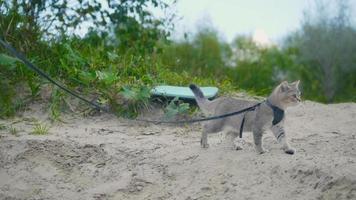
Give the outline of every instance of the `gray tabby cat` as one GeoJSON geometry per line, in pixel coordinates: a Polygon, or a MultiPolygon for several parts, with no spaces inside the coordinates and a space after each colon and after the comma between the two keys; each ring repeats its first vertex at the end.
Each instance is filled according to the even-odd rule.
{"type": "MultiPolygon", "coordinates": [[[[233,139],[238,136],[243,118],[245,115],[245,120],[243,130],[246,131],[252,131],[256,150],[258,153],[262,153],[266,152],[263,147],[262,142],[262,136],[267,129],[271,129],[278,142],[281,143],[286,154],[293,154],[297,151],[289,145],[285,134],[284,125],[284,116],[283,118],[284,111],[287,107],[296,105],[301,101],[300,96],[301,92],[298,88],[299,80],[289,84],[289,83],[285,81],[278,85],[273,91],[270,96],[253,111],[249,111],[243,114],[233,116],[225,118],[209,121],[203,123],[203,130],[201,140],[201,145],[204,149],[208,147],[208,134],[223,131],[233,135],[233,139]],[[275,109],[282,111],[282,118],[276,122],[276,116],[275,109]]],[[[206,116],[214,116],[229,113],[243,109],[247,107],[255,105],[258,101],[250,101],[224,97],[211,101],[205,98],[201,90],[197,86],[192,84],[190,87],[194,94],[199,107],[206,116]]]]}

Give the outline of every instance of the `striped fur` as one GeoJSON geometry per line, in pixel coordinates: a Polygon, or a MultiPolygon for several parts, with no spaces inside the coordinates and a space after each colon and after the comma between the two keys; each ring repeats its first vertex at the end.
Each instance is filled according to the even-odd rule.
{"type": "MultiPolygon", "coordinates": [[[[273,111],[267,104],[263,103],[254,111],[247,112],[246,115],[244,127],[244,131],[252,131],[256,150],[259,153],[264,153],[265,151],[262,144],[262,136],[268,128],[272,131],[278,142],[282,144],[284,151],[289,154],[294,154],[295,150],[290,146],[287,140],[284,128],[284,119],[276,125],[272,125],[273,115],[273,111]]],[[[197,86],[192,84],[190,88],[194,94],[198,105],[206,116],[219,115],[239,110],[253,105],[257,103],[257,101],[250,101],[246,100],[222,97],[211,101],[204,97],[203,93],[197,86]]],[[[208,147],[208,134],[220,132],[222,131],[227,133],[232,136],[232,142],[238,136],[243,114],[231,117],[205,122],[202,124],[203,128],[201,140],[201,145],[204,149],[208,147]]],[[[268,101],[272,104],[284,110],[290,106],[297,105],[300,101],[300,92],[298,88],[299,81],[291,83],[283,82],[276,87],[268,98],[268,101]]],[[[236,147],[236,149],[241,149],[241,147],[236,147]]]]}

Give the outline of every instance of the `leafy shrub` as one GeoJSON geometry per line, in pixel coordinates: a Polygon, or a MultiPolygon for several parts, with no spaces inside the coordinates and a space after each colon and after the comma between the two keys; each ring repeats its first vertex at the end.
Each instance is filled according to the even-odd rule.
{"type": "Polygon", "coordinates": [[[129,87],[125,86],[124,85],[123,90],[120,94],[124,97],[125,103],[121,105],[120,110],[119,110],[122,115],[126,117],[136,117],[140,110],[144,108],[147,108],[149,102],[150,96],[150,88],[145,86],[137,87],[129,87]]]}
{"type": "Polygon", "coordinates": [[[190,108],[188,103],[183,103],[176,97],[166,106],[165,111],[164,118],[165,116],[166,120],[169,120],[178,115],[187,114],[190,108]]]}
{"type": "Polygon", "coordinates": [[[5,54],[0,54],[0,68],[2,69],[0,72],[0,92],[1,90],[0,99],[0,117],[4,116],[8,116],[12,115],[15,111],[14,103],[15,103],[13,98],[14,98],[16,94],[14,86],[17,78],[18,77],[14,76],[14,72],[16,69],[17,63],[17,59],[16,59],[5,54]],[[11,79],[8,78],[11,77],[11,79]]]}

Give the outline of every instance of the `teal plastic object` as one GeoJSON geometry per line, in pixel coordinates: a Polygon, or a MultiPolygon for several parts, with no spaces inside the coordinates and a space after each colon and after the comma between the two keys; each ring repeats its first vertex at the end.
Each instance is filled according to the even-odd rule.
{"type": "MultiPolygon", "coordinates": [[[[173,86],[164,85],[162,86],[158,86],[154,87],[151,91],[151,94],[155,96],[169,97],[173,98],[175,97],[187,99],[195,99],[193,92],[191,91],[189,87],[185,87],[173,86]]],[[[212,99],[216,97],[218,93],[218,88],[214,87],[200,87],[203,93],[206,98],[212,99]]]]}

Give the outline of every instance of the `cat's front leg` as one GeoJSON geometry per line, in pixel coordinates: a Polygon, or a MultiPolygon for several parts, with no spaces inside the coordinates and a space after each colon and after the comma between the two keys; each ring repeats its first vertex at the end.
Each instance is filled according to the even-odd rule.
{"type": "Polygon", "coordinates": [[[291,146],[288,142],[286,136],[285,131],[283,127],[283,123],[279,123],[271,127],[271,129],[274,135],[279,143],[282,144],[282,147],[285,152],[285,153],[289,154],[293,154],[297,151],[295,149],[291,147],[291,146]]]}

